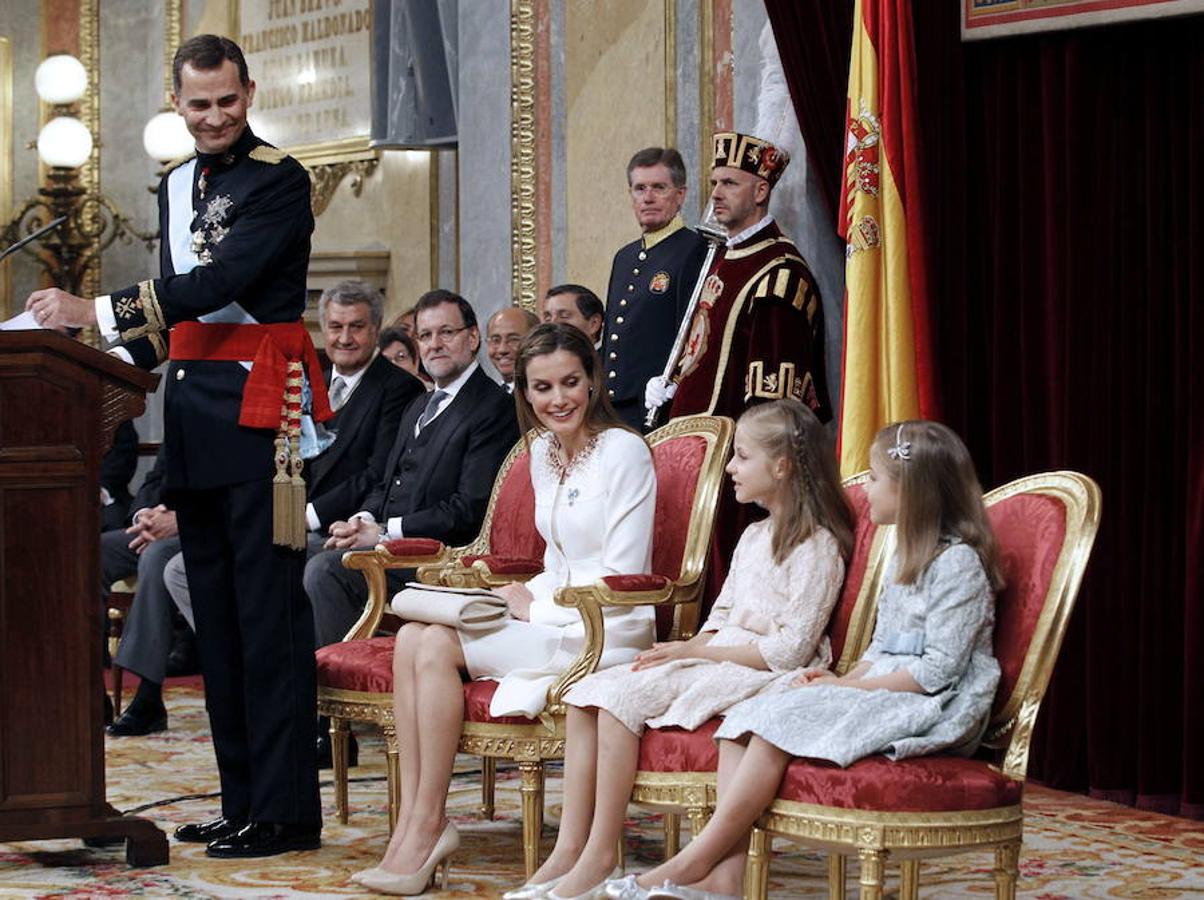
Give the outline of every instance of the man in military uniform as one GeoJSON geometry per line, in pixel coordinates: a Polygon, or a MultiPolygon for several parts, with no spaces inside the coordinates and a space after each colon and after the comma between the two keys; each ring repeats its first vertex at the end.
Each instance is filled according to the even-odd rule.
{"type": "Polygon", "coordinates": [[[795,245],[780,230],[767,211],[772,189],[790,159],[785,152],[753,136],[736,133],[715,134],[712,175],[714,216],[730,235],[707,276],[684,349],[671,382],[659,376],[648,381],[645,404],[652,409],[672,399],[671,415],[716,414],[737,418],[748,404],[792,396],[809,406],[823,422],[831,418],[824,367],[822,309],[816,281],[795,245]]]}
{"type": "Polygon", "coordinates": [[[256,90],[239,47],[226,38],[203,34],[182,44],[175,57],[173,102],[196,142],[196,154],[164,176],[159,189],[162,276],[89,300],[56,289],[34,292],[26,304],[44,325],[96,325],[106,338],[124,344],[114,352],[148,369],[170,356],[165,413],[165,496],[175,510],[191,588],[209,713],[222,789],[222,817],[176,830],[178,840],[207,843],[209,856],[251,857],[319,847],[321,822],[315,753],[316,693],[312,616],[302,590],[305,515],[300,436],[305,380],[311,386],[314,419],[331,415],[317,357],[303,324],[312,219],[307,172],[299,163],[253,135],[245,119],[256,90]]]}
{"type": "Polygon", "coordinates": [[[663,371],[706,254],[706,242],[699,234],[685,227],[679,213],[687,194],[685,166],[676,149],[653,147],[637,151],[627,166],[631,204],[643,236],[616,252],[608,287],[602,350],[608,394],[615,409],[629,426],[645,432],[644,392],[647,381],[663,371]]]}
{"type": "MultiPolygon", "coordinates": [[[[816,281],[795,245],[784,236],[768,212],[771,190],[790,160],[787,154],[767,142],[745,133],[716,133],[711,181],[714,216],[728,231],[728,238],[708,273],[672,383],[657,375],[646,384],[646,404],[652,409],[672,400],[670,415],[713,414],[738,418],[747,405],[790,396],[808,405],[823,422],[831,418],[824,371],[822,310],[816,281]]],[[[720,497],[705,596],[708,605],[717,596],[738,538],[756,514],[725,491],[720,497]]]]}

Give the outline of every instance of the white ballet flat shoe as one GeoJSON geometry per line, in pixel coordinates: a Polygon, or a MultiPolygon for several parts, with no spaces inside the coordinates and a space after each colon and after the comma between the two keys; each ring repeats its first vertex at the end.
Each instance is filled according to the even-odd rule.
{"type": "Polygon", "coordinates": [[[548,892],[543,896],[549,900],[593,900],[598,897],[604,896],[603,891],[605,886],[609,881],[614,880],[619,871],[618,867],[600,882],[582,893],[571,896],[567,896],[556,893],[554,890],[548,892]]]}
{"type": "Polygon", "coordinates": [[[537,898],[543,898],[558,885],[564,876],[563,875],[538,883],[530,882],[519,887],[503,893],[502,900],[537,900],[537,898]]]}
{"type": "Polygon", "coordinates": [[[649,894],[648,889],[644,888],[637,883],[635,874],[628,874],[621,878],[615,878],[607,881],[603,888],[603,895],[610,900],[644,900],[649,894]]]}

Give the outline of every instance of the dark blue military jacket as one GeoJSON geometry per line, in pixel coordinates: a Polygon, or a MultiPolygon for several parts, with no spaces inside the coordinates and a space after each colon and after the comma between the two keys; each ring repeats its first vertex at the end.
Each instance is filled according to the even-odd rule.
{"type": "Polygon", "coordinates": [[[669,225],[621,248],[615,255],[608,290],[602,351],[609,397],[618,407],[631,406],[638,421],[643,419],[644,386],[651,377],[662,374],[678,328],[684,315],[706,253],[706,240],[687,227],[676,217],[669,225]]]}

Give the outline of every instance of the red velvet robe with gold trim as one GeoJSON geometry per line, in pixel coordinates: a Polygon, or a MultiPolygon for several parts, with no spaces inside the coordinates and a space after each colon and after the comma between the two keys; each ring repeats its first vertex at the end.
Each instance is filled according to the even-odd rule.
{"type": "Polygon", "coordinates": [[[745,407],[759,401],[792,396],[808,405],[823,422],[831,418],[823,359],[823,314],[816,281],[794,244],[772,222],[746,240],[721,252],[708,275],[675,378],[679,386],[671,406],[671,417],[704,413],[738,418],[745,407]]]}

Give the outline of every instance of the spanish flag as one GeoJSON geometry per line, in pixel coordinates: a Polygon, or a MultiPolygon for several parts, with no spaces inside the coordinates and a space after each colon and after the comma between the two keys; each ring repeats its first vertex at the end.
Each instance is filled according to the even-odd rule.
{"type": "Polygon", "coordinates": [[[847,111],[845,174],[839,230],[846,243],[846,292],[839,444],[841,474],[847,476],[868,467],[868,451],[876,431],[893,420],[936,416],[935,392],[922,227],[910,0],[855,0],[847,111]]]}

